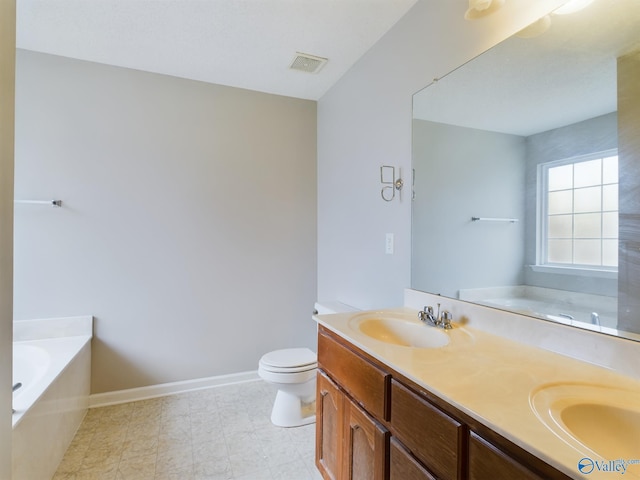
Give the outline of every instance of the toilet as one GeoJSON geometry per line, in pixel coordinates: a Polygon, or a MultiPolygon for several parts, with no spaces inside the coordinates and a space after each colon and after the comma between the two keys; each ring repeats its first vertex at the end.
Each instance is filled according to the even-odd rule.
{"type": "Polygon", "coordinates": [[[315,422],[315,389],[317,366],[317,358],[315,353],[307,348],[292,348],[288,349],[276,350],[263,355],[259,362],[258,374],[265,381],[275,386],[278,390],[271,414],[271,420],[274,425],[282,427],[292,427],[304,425],[315,422]]]}
{"type": "MultiPolygon", "coordinates": [[[[276,398],[271,413],[271,420],[274,425],[282,427],[294,427],[315,423],[315,410],[317,357],[316,353],[307,348],[289,348],[274,351],[264,354],[259,361],[258,375],[268,383],[272,384],[277,390],[276,398]]],[[[325,304],[315,303],[315,309],[318,314],[340,313],[344,312],[355,311],[353,307],[336,302],[325,304]]]]}

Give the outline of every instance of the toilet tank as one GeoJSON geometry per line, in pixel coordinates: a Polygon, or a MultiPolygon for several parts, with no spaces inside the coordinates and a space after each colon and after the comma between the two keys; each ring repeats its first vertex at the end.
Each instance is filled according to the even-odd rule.
{"type": "Polygon", "coordinates": [[[314,314],[321,314],[319,315],[328,314],[342,313],[353,312],[358,311],[358,309],[349,305],[342,303],[338,301],[330,301],[326,302],[315,302],[315,310],[314,314]]]}

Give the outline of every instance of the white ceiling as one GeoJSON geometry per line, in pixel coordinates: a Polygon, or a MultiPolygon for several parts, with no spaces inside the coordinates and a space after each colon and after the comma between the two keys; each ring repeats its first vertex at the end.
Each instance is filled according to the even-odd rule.
{"type": "Polygon", "coordinates": [[[415,4],[417,0],[17,0],[17,44],[19,48],[95,62],[287,96],[317,100],[415,4]],[[327,64],[316,75],[288,69],[297,52],[329,58],[327,64]]]}

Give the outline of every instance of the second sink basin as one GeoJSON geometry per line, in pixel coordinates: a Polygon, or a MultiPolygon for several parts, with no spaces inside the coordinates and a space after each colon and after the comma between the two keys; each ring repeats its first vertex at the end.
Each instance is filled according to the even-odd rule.
{"type": "Polygon", "coordinates": [[[552,431],[566,442],[580,450],[595,454],[605,459],[636,458],[640,449],[640,392],[633,392],[595,384],[578,384],[567,383],[548,385],[538,389],[530,396],[530,403],[538,418],[552,431]]]}
{"type": "Polygon", "coordinates": [[[597,453],[610,451],[607,458],[616,458],[620,457],[627,458],[637,457],[640,450],[640,412],[611,405],[587,403],[580,403],[565,407],[560,413],[560,420],[574,436],[597,453]]]}
{"type": "Polygon", "coordinates": [[[372,338],[390,344],[401,346],[419,348],[437,348],[445,346],[449,344],[450,338],[448,334],[437,328],[421,324],[416,321],[411,321],[401,316],[395,316],[388,314],[380,315],[368,314],[366,315],[355,315],[350,323],[351,327],[372,338]]]}

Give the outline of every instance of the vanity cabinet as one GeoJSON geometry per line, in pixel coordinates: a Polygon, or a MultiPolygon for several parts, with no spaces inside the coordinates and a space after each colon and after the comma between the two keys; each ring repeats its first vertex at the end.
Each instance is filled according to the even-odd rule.
{"type": "Polygon", "coordinates": [[[325,353],[321,355],[324,368],[318,372],[316,408],[316,464],[325,479],[349,479],[386,480],[388,476],[388,449],[389,431],[370,414],[374,413],[379,418],[385,417],[390,375],[342,345],[334,342],[325,336],[321,336],[319,350],[325,353]],[[353,381],[347,380],[353,374],[353,381]],[[329,378],[329,374],[336,382],[329,378]]]}
{"type": "Polygon", "coordinates": [[[570,478],[409,380],[378,360],[372,358],[341,337],[320,325],[318,339],[318,362],[316,448],[316,464],[325,480],[488,480],[501,479],[538,480],[566,480],[570,478]]]}

